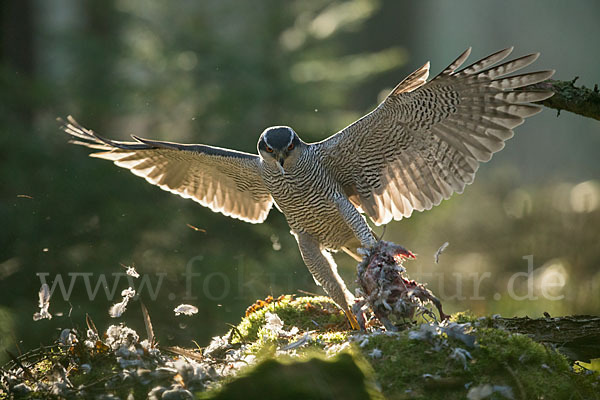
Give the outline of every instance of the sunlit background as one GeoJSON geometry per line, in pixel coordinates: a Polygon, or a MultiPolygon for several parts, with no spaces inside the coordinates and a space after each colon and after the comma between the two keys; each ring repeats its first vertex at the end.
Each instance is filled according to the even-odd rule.
{"type": "MultiPolygon", "coordinates": [[[[595,43],[600,34],[600,3],[593,1],[435,1],[351,0],[243,1],[221,0],[154,2],[138,0],[23,0],[2,2],[0,81],[0,347],[19,352],[53,340],[61,327],[85,327],[86,312],[101,330],[121,320],[143,331],[139,302],[132,302],[123,317],[113,321],[106,311],[129,285],[122,265],[134,265],[142,277],[133,281],[149,311],[161,344],[205,344],[210,336],[224,333],[257,298],[304,291],[322,293],[306,270],[283,216],[274,209],[264,224],[252,225],[215,214],[193,202],[174,196],[107,162],[88,158],[86,149],[70,146],[55,117],[71,114],[86,126],[110,138],[125,139],[131,134],[157,139],[210,144],[254,153],[259,134],[269,125],[289,124],[307,141],[321,140],[368,112],[406,75],[430,60],[433,77],[468,46],[473,46],[472,60],[514,44],[516,56],[541,51],[534,68],[558,70],[554,77],[590,87],[600,80],[600,54],[595,43]],[[32,321],[42,277],[55,289],[50,304],[53,320],[32,321]],[[196,305],[200,312],[193,317],[175,316],[172,309],[182,302],[196,305]]],[[[521,126],[503,151],[480,169],[474,184],[437,208],[388,225],[383,238],[400,243],[418,254],[417,260],[406,264],[411,277],[426,282],[451,312],[469,309],[479,315],[529,316],[598,313],[600,309],[600,122],[547,109],[521,126]],[[434,253],[445,241],[450,243],[435,265],[434,253]]],[[[341,253],[337,259],[346,282],[354,288],[355,261],[341,253]]]]}

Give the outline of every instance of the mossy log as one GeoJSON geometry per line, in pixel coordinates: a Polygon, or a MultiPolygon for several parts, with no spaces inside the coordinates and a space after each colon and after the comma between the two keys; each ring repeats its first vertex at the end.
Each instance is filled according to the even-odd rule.
{"type": "Polygon", "coordinates": [[[587,315],[579,315],[578,316],[552,317],[548,316],[544,318],[532,319],[527,317],[515,318],[496,318],[488,320],[489,326],[507,331],[526,335],[536,342],[551,346],[573,361],[579,361],[590,362],[591,359],[600,358],[600,317],[587,315]]]}

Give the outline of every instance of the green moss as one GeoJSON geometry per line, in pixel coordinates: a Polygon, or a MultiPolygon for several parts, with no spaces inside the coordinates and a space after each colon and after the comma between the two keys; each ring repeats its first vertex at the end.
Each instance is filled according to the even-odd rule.
{"type": "Polygon", "coordinates": [[[485,328],[479,329],[478,336],[479,347],[473,352],[476,362],[472,366],[472,372],[474,376],[481,376],[480,382],[498,382],[515,387],[515,393],[522,390],[528,398],[538,398],[551,395],[555,398],[569,398],[577,392],[585,396],[578,398],[589,398],[593,393],[590,385],[579,385],[587,379],[583,376],[572,372],[568,361],[562,355],[535,342],[526,336],[518,334],[512,334],[496,329],[485,328]]]}
{"type": "Polygon", "coordinates": [[[246,353],[255,355],[262,359],[268,358],[275,354],[276,349],[301,339],[307,332],[311,332],[311,338],[303,347],[301,351],[305,353],[311,350],[317,350],[321,351],[328,345],[336,343],[342,343],[346,341],[350,332],[344,315],[328,297],[301,297],[294,300],[291,296],[287,296],[277,303],[271,303],[267,306],[256,311],[243,319],[236,328],[229,332],[234,343],[245,343],[250,345],[246,348],[246,353]],[[298,334],[285,338],[279,337],[276,333],[265,328],[266,321],[265,316],[266,312],[276,313],[284,323],[283,330],[290,331],[294,326],[298,328],[298,334]]]}
{"type": "Polygon", "coordinates": [[[458,312],[454,314],[451,315],[450,320],[451,322],[455,322],[460,324],[465,323],[474,323],[478,321],[478,317],[474,316],[470,311],[467,311],[463,312],[458,312]]]}
{"type": "MultiPolygon", "coordinates": [[[[41,351],[36,356],[40,360],[29,366],[28,370],[35,381],[49,384],[53,384],[56,367],[59,365],[66,370],[73,388],[85,387],[84,396],[78,391],[71,392],[72,397],[75,398],[106,394],[107,390],[104,385],[107,380],[115,376],[121,369],[113,356],[111,356],[106,350],[91,352],[81,342],[70,348],[63,348],[57,347],[41,351]],[[87,363],[91,368],[86,372],[81,366],[87,363]]],[[[130,394],[137,398],[145,398],[148,388],[138,382],[127,381],[113,389],[120,398],[127,398],[130,394]]],[[[51,395],[47,392],[40,393],[33,391],[18,397],[25,399],[32,399],[47,398],[58,399],[64,397],[57,395],[51,395]]],[[[31,379],[27,379],[23,382],[29,386],[33,383],[31,379]]]]}
{"type": "Polygon", "coordinates": [[[407,333],[402,333],[396,337],[383,335],[371,336],[368,344],[361,349],[366,356],[375,348],[382,350],[382,358],[370,360],[377,378],[385,395],[394,398],[464,399],[468,391],[465,385],[470,387],[486,383],[511,386],[516,398],[572,398],[589,398],[594,395],[594,388],[592,384],[595,378],[572,372],[566,359],[561,355],[522,335],[512,334],[496,329],[483,328],[476,330],[477,346],[469,351],[473,358],[467,362],[467,370],[460,362],[449,358],[453,347],[465,347],[461,342],[450,338],[446,338],[450,346],[444,347],[436,351],[431,344],[425,341],[408,339],[407,333]],[[427,377],[426,373],[436,378],[427,377]]]}
{"type": "Polygon", "coordinates": [[[284,329],[288,329],[294,326],[298,327],[301,331],[312,331],[325,332],[333,330],[339,331],[346,329],[346,320],[342,311],[327,297],[300,297],[295,299],[291,296],[286,296],[278,302],[273,302],[243,318],[239,325],[231,332],[232,342],[251,342],[259,339],[259,330],[265,323],[265,315],[267,312],[276,313],[284,323],[284,329]]]}
{"type": "MultiPolygon", "coordinates": [[[[509,386],[515,399],[581,399],[598,398],[599,377],[580,367],[572,368],[569,362],[560,354],[533,341],[528,337],[494,328],[491,319],[476,317],[468,313],[457,313],[450,318],[454,322],[471,323],[476,341],[475,347],[469,349],[459,340],[444,334],[432,337],[431,341],[409,339],[410,330],[397,333],[359,333],[349,330],[343,313],[327,297],[303,297],[295,299],[288,296],[260,308],[243,319],[229,334],[246,352],[256,355],[256,362],[213,386],[220,388],[196,395],[206,399],[253,398],[318,399],[371,399],[380,397],[399,399],[465,399],[470,388],[485,384],[509,386]],[[265,328],[266,312],[276,313],[283,321],[286,333],[281,334],[265,328]],[[457,348],[468,350],[472,358],[463,360],[450,357],[457,348]],[[285,352],[284,347],[295,343],[293,351],[285,352]],[[297,334],[288,334],[293,326],[298,328],[297,334]]],[[[69,372],[69,378],[75,387],[84,386],[86,396],[103,395],[109,390],[103,385],[121,370],[108,347],[99,345],[92,351],[80,343],[68,349],[55,347],[40,350],[37,362],[29,367],[37,381],[48,382],[56,365],[61,363],[69,372]],[[81,367],[84,362],[92,369],[86,373],[81,367]]],[[[120,380],[109,391],[121,398],[145,398],[150,387],[157,385],[168,386],[174,382],[170,377],[153,379],[151,385],[144,385],[140,381],[120,380]]],[[[42,398],[44,394],[30,393],[24,398],[42,398]]],[[[587,366],[598,368],[598,362],[587,366]]]]}
{"type": "Polygon", "coordinates": [[[86,361],[76,365],[74,369],[69,376],[70,381],[73,383],[74,387],[81,385],[87,386],[95,382],[102,381],[120,371],[121,369],[113,357],[105,357],[101,355],[88,358],[86,361]],[[89,364],[91,368],[88,373],[80,367],[83,363],[89,364]]]}
{"type": "MultiPolygon", "coordinates": [[[[387,398],[436,399],[465,399],[469,388],[482,384],[510,386],[515,398],[541,398],[550,399],[575,398],[594,398],[596,377],[573,372],[569,363],[562,355],[535,342],[525,336],[487,327],[486,321],[467,313],[457,313],[452,316],[451,320],[458,323],[471,323],[475,328],[473,332],[477,340],[475,348],[467,349],[473,358],[467,362],[465,370],[463,363],[450,357],[455,347],[466,348],[461,341],[443,336],[447,344],[438,347],[427,341],[409,339],[408,333],[366,335],[352,343],[348,350],[354,355],[353,360],[367,360],[383,393],[387,398]],[[381,357],[372,357],[374,348],[381,351],[381,357]],[[368,338],[362,348],[357,344],[368,338]]],[[[295,341],[307,331],[318,331],[312,334],[310,343],[295,350],[301,358],[311,357],[336,344],[344,344],[354,333],[348,330],[343,315],[327,297],[304,297],[296,299],[287,298],[277,304],[271,304],[243,319],[238,328],[242,341],[251,343],[251,350],[265,362],[274,362],[275,350],[295,341]],[[284,322],[284,330],[296,325],[301,331],[294,337],[278,338],[264,328],[266,311],[275,312],[284,322]]],[[[346,382],[352,383],[351,379],[341,378],[346,382]]],[[[290,393],[295,396],[295,387],[290,393]]],[[[300,368],[301,362],[295,368],[300,368]]]]}
{"type": "Polygon", "coordinates": [[[206,399],[263,399],[267,398],[282,399],[325,399],[364,400],[381,398],[373,384],[369,369],[360,368],[362,363],[349,353],[342,353],[328,360],[322,357],[313,357],[303,360],[287,358],[273,359],[266,360],[253,367],[248,369],[234,380],[225,385],[217,393],[208,393],[200,397],[206,399]]]}
{"type": "Polygon", "coordinates": [[[348,339],[349,333],[348,331],[334,332],[328,332],[317,335],[316,339],[325,343],[330,344],[338,344],[346,342],[348,339]]]}

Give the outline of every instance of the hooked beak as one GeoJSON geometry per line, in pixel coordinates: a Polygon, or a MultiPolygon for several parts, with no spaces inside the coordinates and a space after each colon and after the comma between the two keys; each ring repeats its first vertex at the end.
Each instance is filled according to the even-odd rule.
{"type": "Polygon", "coordinates": [[[285,176],[285,171],[283,167],[284,162],[284,158],[282,157],[277,160],[277,165],[279,169],[283,176],[284,174],[285,176]]]}

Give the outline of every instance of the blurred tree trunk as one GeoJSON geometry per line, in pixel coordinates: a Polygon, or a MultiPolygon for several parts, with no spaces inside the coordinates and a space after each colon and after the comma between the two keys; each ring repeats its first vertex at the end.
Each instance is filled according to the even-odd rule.
{"type": "Polygon", "coordinates": [[[349,34],[344,39],[347,48],[352,49],[355,53],[377,51],[396,47],[400,47],[406,50],[407,56],[406,64],[400,68],[379,74],[358,87],[356,91],[357,95],[353,96],[354,108],[364,110],[370,108],[376,101],[380,91],[384,88],[392,88],[415,69],[415,65],[420,62],[419,40],[415,37],[419,32],[412,23],[407,23],[411,16],[418,15],[420,6],[418,2],[388,0],[384,0],[382,5],[371,18],[364,22],[364,30],[349,34]]]}
{"type": "Polygon", "coordinates": [[[4,1],[0,7],[0,18],[2,39],[0,43],[0,67],[4,71],[4,75],[8,81],[2,84],[4,93],[1,97],[4,101],[2,105],[4,117],[17,120],[26,127],[31,127],[33,112],[33,102],[27,101],[29,97],[22,86],[27,86],[33,77],[35,60],[33,42],[33,16],[31,0],[20,0],[18,1],[4,1]]]}
{"type": "Polygon", "coordinates": [[[114,76],[115,62],[120,56],[120,19],[115,9],[113,0],[88,0],[83,3],[83,19],[86,23],[84,29],[84,34],[88,39],[79,50],[81,51],[77,70],[79,75],[75,77],[79,83],[77,96],[81,99],[82,108],[81,112],[89,123],[94,125],[98,131],[105,131],[107,121],[115,117],[115,108],[119,107],[120,92],[118,88],[119,84],[114,76]]]}

